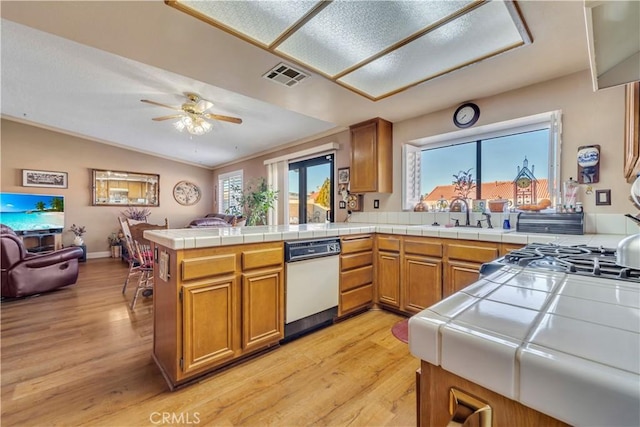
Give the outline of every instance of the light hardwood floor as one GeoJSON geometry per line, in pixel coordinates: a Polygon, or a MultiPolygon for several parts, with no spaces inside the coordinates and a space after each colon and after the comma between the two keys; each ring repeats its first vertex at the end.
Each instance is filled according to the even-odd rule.
{"type": "Polygon", "coordinates": [[[96,259],[81,265],[80,280],[76,285],[59,291],[18,301],[3,302],[1,306],[1,426],[151,426],[155,425],[286,426],[415,426],[415,374],[420,362],[409,353],[407,346],[392,336],[390,327],[402,317],[383,311],[373,310],[286,344],[273,351],[172,393],[151,358],[152,336],[152,301],[141,297],[134,311],[128,309],[133,284],[124,298],[120,291],[127,269],[119,260],[96,259]]]}

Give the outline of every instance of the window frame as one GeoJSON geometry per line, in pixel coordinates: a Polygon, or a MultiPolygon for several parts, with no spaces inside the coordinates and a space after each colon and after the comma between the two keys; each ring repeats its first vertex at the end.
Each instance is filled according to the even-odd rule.
{"type": "Polygon", "coordinates": [[[403,196],[402,205],[403,210],[411,210],[420,201],[422,168],[420,162],[415,162],[416,151],[420,153],[424,150],[444,147],[499,137],[548,128],[549,132],[549,167],[548,174],[549,192],[553,206],[559,201],[560,181],[560,157],[562,137],[562,110],[556,110],[467,129],[412,140],[402,146],[402,169],[403,177],[402,192],[403,196]]]}
{"type": "Polygon", "coordinates": [[[239,170],[233,171],[225,173],[218,175],[218,195],[217,200],[219,213],[226,213],[226,210],[231,207],[232,193],[231,188],[229,191],[229,207],[225,209],[224,191],[225,181],[229,181],[229,186],[238,185],[242,191],[244,184],[243,168],[239,170]],[[235,181],[239,179],[239,185],[235,181]]]}

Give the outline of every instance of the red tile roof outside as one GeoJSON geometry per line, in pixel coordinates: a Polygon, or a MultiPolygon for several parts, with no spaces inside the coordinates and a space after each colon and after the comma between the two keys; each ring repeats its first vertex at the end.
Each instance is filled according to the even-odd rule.
{"type": "MultiPolygon", "coordinates": [[[[508,199],[511,207],[513,205],[514,191],[514,183],[511,181],[496,181],[481,184],[481,192],[482,198],[486,200],[499,199],[508,199]]],[[[450,201],[457,197],[453,184],[436,186],[424,199],[431,208],[441,198],[450,201]]],[[[544,199],[550,199],[547,179],[539,179],[536,184],[537,196],[537,201],[544,199]]],[[[469,197],[474,199],[475,193],[475,187],[469,197]]]]}

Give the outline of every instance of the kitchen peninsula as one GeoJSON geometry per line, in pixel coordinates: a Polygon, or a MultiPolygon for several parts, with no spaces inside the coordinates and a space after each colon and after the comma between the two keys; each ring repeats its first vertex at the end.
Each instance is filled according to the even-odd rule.
{"type": "MultiPolygon", "coordinates": [[[[154,304],[154,358],[171,388],[179,387],[215,370],[228,366],[243,358],[277,346],[283,333],[284,276],[283,241],[335,236],[345,239],[355,236],[372,235],[376,237],[375,251],[389,252],[395,238],[402,265],[414,256],[404,251],[426,241],[430,248],[441,245],[442,264],[460,264],[449,258],[461,248],[472,249],[475,243],[496,249],[494,258],[511,248],[534,242],[615,246],[623,236],[611,235],[564,236],[516,233],[510,230],[436,227],[430,226],[344,223],[210,229],[153,230],[144,233],[153,242],[156,253],[154,304]]],[[[575,392],[576,383],[561,383],[563,377],[555,374],[565,359],[557,355],[564,350],[544,354],[536,341],[527,342],[527,348],[519,348],[512,336],[516,330],[524,336],[534,335],[520,315],[537,325],[545,324],[552,335],[565,333],[562,322],[543,321],[543,315],[551,316],[550,303],[566,295],[577,299],[581,296],[558,294],[557,290],[569,288],[563,282],[540,273],[528,278],[524,272],[520,272],[521,280],[512,269],[489,280],[484,278],[463,292],[453,288],[453,295],[431,308],[420,312],[410,323],[410,347],[414,355],[423,360],[420,398],[428,397],[425,365],[440,369],[450,361],[476,367],[477,355],[487,353],[496,365],[492,371],[486,371],[501,387],[495,387],[472,376],[468,378],[512,400],[528,404],[529,400],[522,400],[513,380],[519,363],[513,356],[527,353],[524,358],[531,361],[531,378],[557,378],[555,387],[561,391],[564,387],[575,392]],[[463,313],[470,314],[475,305],[481,314],[485,308],[480,302],[490,305],[500,304],[519,314],[506,318],[516,321],[497,325],[497,334],[486,325],[472,333],[465,329],[463,319],[456,318],[463,313]],[[547,290],[522,287],[522,292],[505,292],[499,303],[492,300],[499,288],[516,289],[519,283],[548,284],[547,290]],[[451,348],[449,342],[458,342],[456,357],[450,359],[450,353],[437,353],[451,348]],[[522,309],[523,300],[539,305],[522,309]],[[448,324],[447,332],[439,336],[439,327],[448,324]],[[549,297],[540,303],[540,295],[549,297]],[[494,337],[485,342],[481,337],[494,337]],[[520,280],[515,286],[510,280],[520,280]]],[[[637,349],[638,332],[621,329],[621,344],[629,353],[622,357],[623,368],[605,365],[606,371],[594,369],[594,376],[617,372],[616,382],[627,385],[638,384],[637,349]]],[[[381,307],[411,314],[404,291],[398,294],[399,306],[394,306],[380,296],[374,279],[375,300],[381,307]]],[[[638,313],[638,289],[623,286],[615,288],[622,292],[629,303],[627,317],[638,313]]],[[[588,329],[581,329],[581,339],[599,348],[598,339],[606,338],[588,329]]],[[[595,364],[578,356],[574,358],[585,363],[572,365],[588,376],[595,364]]],[[[595,278],[584,289],[603,290],[595,278]]],[[[638,396],[627,393],[627,403],[638,403],[638,396]]],[[[571,422],[573,418],[563,418],[552,410],[549,415],[571,422]]],[[[544,399],[547,394],[537,390],[532,394],[544,399]]],[[[536,337],[543,341],[544,330],[539,328],[536,337]]],[[[438,261],[437,254],[431,253],[429,260],[438,261]]],[[[473,263],[468,263],[467,272],[473,271],[473,263]]],[[[400,276],[407,279],[404,267],[400,276]]],[[[567,346],[574,341],[566,339],[567,346]]]]}

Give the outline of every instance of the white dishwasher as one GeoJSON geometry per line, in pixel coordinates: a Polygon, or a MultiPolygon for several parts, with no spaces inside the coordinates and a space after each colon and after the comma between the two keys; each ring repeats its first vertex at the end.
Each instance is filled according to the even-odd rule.
{"type": "Polygon", "coordinates": [[[285,242],[286,282],[285,340],[291,340],[311,331],[332,323],[338,312],[339,288],[339,267],[340,241],[337,237],[309,240],[285,242]]]}

